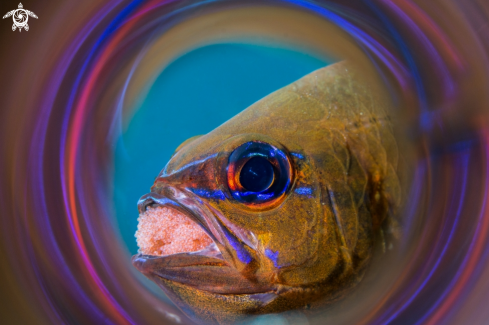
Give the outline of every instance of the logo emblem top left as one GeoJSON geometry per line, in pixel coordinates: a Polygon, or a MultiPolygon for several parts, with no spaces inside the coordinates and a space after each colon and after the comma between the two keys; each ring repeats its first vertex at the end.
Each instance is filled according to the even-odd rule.
{"type": "Polygon", "coordinates": [[[29,27],[27,23],[28,21],[28,17],[30,16],[37,19],[39,17],[31,11],[23,9],[23,7],[22,3],[19,3],[18,8],[9,12],[3,16],[3,19],[7,18],[11,16],[13,17],[13,22],[12,29],[14,32],[17,28],[18,29],[20,33],[23,27],[27,32],[29,29],[29,27]]]}

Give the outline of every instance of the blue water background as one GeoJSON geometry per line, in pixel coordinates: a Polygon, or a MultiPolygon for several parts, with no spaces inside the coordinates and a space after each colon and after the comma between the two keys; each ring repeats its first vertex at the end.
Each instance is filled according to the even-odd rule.
{"type": "Polygon", "coordinates": [[[206,134],[261,98],[317,69],[330,64],[333,60],[325,60],[306,53],[283,48],[261,46],[245,44],[220,44],[206,46],[185,54],[173,62],[161,73],[152,86],[140,109],[134,114],[127,128],[117,141],[114,159],[114,184],[113,203],[117,225],[130,253],[134,254],[138,251],[134,235],[137,228],[137,200],[144,194],[148,192],[158,173],[162,170],[177,146],[187,139],[195,135],[206,134]]]}

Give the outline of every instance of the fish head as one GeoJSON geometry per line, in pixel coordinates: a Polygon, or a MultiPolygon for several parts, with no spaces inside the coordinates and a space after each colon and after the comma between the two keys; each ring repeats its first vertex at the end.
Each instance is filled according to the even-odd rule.
{"type": "Polygon", "coordinates": [[[304,307],[317,298],[309,287],[326,281],[334,271],[341,267],[341,250],[335,235],[335,228],[325,220],[325,204],[321,199],[320,178],[309,157],[298,144],[275,139],[265,134],[246,133],[228,137],[210,134],[193,140],[181,146],[155,181],[150,193],[142,197],[139,204],[140,213],[150,206],[167,206],[180,211],[202,227],[216,246],[197,253],[193,252],[157,257],[139,255],[134,258],[135,266],[162,287],[181,309],[190,315],[206,311],[212,315],[225,315],[229,310],[233,310],[232,315],[260,313],[265,311],[276,312],[287,306],[304,307]]]}
{"type": "MultiPolygon", "coordinates": [[[[250,107],[208,134],[191,139],[180,146],[155,181],[150,192],[139,200],[140,214],[152,206],[164,206],[179,211],[201,227],[212,241],[211,245],[198,252],[182,252],[165,256],[137,255],[132,258],[134,266],[159,285],[181,310],[195,320],[212,323],[230,323],[248,315],[279,312],[294,309],[309,310],[339,299],[359,282],[371,254],[372,240],[372,223],[370,211],[380,211],[386,207],[381,195],[374,196],[368,208],[363,201],[369,186],[374,189],[383,189],[379,184],[367,185],[368,181],[376,182],[385,174],[379,174],[368,150],[375,156],[380,155],[373,141],[359,131],[354,131],[354,141],[347,142],[345,121],[340,114],[328,113],[320,101],[300,95],[296,85],[307,87],[309,94],[323,96],[325,91],[335,101],[333,90],[342,89],[333,83],[344,81],[338,75],[346,70],[343,65],[336,65],[332,73],[321,78],[330,78],[332,86],[321,92],[312,86],[317,84],[317,74],[270,95],[250,107]],[[367,166],[373,175],[382,176],[368,177],[363,166],[367,166]],[[360,142],[369,140],[370,147],[362,146],[360,142]],[[364,160],[373,161],[369,166],[364,160]],[[363,154],[353,153],[357,149],[363,154]]],[[[342,107],[341,97],[334,106],[342,107]]]]}

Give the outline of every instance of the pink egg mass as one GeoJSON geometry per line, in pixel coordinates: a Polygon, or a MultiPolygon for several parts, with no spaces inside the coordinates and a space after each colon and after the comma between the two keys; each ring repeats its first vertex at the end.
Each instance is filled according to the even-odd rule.
{"type": "Polygon", "coordinates": [[[155,208],[150,207],[138,217],[138,229],[135,235],[139,249],[139,253],[147,255],[164,256],[178,253],[199,251],[212,243],[212,240],[199,225],[180,212],[166,207],[157,207],[155,208]]]}

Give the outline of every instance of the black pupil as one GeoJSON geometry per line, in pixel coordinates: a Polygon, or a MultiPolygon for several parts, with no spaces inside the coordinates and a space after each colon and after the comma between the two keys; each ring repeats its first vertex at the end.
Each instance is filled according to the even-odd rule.
{"type": "Polygon", "coordinates": [[[247,190],[253,192],[260,192],[265,190],[269,188],[272,183],[274,179],[274,169],[272,165],[266,158],[260,157],[254,157],[249,159],[242,168],[240,174],[240,182],[243,187],[247,190]]]}

